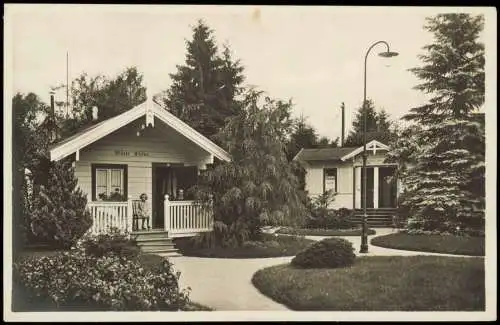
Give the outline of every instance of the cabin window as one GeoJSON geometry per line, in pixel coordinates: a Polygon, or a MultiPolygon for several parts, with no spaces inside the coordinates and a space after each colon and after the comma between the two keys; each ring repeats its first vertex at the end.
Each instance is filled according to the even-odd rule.
{"type": "Polygon", "coordinates": [[[323,187],[324,193],[331,189],[335,194],[337,191],[337,168],[326,168],[324,169],[323,170],[323,176],[324,174],[323,181],[323,187]]]}
{"type": "Polygon", "coordinates": [[[92,201],[127,201],[127,165],[102,165],[94,164],[92,167],[92,201]]]}

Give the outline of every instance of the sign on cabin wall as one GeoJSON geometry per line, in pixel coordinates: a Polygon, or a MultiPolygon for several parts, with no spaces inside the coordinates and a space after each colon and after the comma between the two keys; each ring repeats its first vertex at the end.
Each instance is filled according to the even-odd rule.
{"type": "Polygon", "coordinates": [[[331,190],[335,191],[336,189],[336,176],[334,175],[325,175],[325,191],[331,190]]]}
{"type": "Polygon", "coordinates": [[[132,151],[132,152],[125,150],[115,150],[114,153],[118,156],[123,156],[127,157],[131,156],[140,157],[145,157],[149,156],[149,153],[144,151],[132,151]]]}

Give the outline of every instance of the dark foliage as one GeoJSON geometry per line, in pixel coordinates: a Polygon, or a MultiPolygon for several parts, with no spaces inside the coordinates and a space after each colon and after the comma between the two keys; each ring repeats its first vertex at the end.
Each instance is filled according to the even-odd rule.
{"type": "Polygon", "coordinates": [[[338,238],[328,238],[315,243],[308,248],[298,253],[294,258],[291,263],[294,266],[302,268],[335,268],[351,266],[354,262],[355,259],[354,248],[350,242],[344,239],[338,238]]]}

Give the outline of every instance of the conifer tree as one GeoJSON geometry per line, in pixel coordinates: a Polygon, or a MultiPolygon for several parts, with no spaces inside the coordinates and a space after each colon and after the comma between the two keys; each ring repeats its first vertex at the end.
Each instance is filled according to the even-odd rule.
{"type": "Polygon", "coordinates": [[[49,179],[47,185],[41,187],[35,198],[31,215],[31,231],[40,242],[47,243],[57,247],[61,247],[68,248],[78,240],[92,225],[92,219],[90,213],[86,208],[87,201],[86,197],[77,186],[77,180],[70,162],[66,161],[51,163],[49,171],[49,179]]]}
{"type": "Polygon", "coordinates": [[[377,140],[385,144],[386,144],[391,140],[394,135],[391,129],[392,124],[386,111],[383,109],[379,112],[376,111],[374,104],[372,100],[367,100],[365,107],[360,107],[353,122],[353,127],[346,139],[344,145],[346,147],[358,147],[363,145],[364,117],[364,112],[366,109],[367,131],[367,142],[373,140],[377,140]]]}
{"type": "Polygon", "coordinates": [[[219,54],[213,31],[200,19],[193,29],[193,35],[191,40],[187,41],[187,51],[185,64],[176,66],[178,71],[174,74],[170,74],[173,83],[166,93],[164,103],[167,109],[198,131],[212,140],[218,141],[216,135],[224,126],[226,118],[237,115],[241,110],[241,105],[234,99],[242,92],[241,85],[244,80],[243,69],[239,60],[233,60],[229,46],[224,44],[222,54],[219,54]]]}
{"type": "Polygon", "coordinates": [[[401,204],[408,207],[412,222],[411,227],[426,230],[455,231],[458,227],[463,231],[475,232],[482,231],[484,224],[484,168],[485,142],[484,123],[472,113],[484,103],[484,45],[478,41],[479,35],[483,28],[483,17],[466,14],[440,14],[427,20],[425,29],[433,33],[435,38],[434,43],[424,47],[426,53],[419,56],[425,65],[410,70],[423,82],[415,88],[433,95],[429,103],[423,106],[414,108],[402,118],[413,123],[410,129],[406,130],[393,146],[394,150],[390,155],[392,160],[406,162],[407,169],[401,173],[407,192],[401,204]]]}

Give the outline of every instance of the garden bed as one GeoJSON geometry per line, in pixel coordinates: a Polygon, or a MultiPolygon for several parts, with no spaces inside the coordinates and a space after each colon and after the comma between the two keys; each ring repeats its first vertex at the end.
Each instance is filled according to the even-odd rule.
{"type": "Polygon", "coordinates": [[[289,264],[274,266],[260,270],[253,275],[252,283],[265,295],[293,310],[308,311],[485,311],[485,279],[483,258],[467,258],[432,256],[393,257],[378,256],[357,258],[353,266],[348,268],[314,269],[295,268],[289,264]]]}
{"type": "Polygon", "coordinates": [[[485,252],[485,237],[470,237],[450,235],[414,235],[401,232],[373,238],[370,243],[375,246],[387,248],[415,251],[441,253],[474,256],[484,256],[485,252]]]}
{"type": "MultiPolygon", "coordinates": [[[[26,290],[23,285],[13,282],[12,299],[12,311],[16,312],[57,311],[105,311],[109,309],[97,309],[93,306],[82,304],[76,305],[76,304],[57,307],[48,297],[41,297],[36,301],[29,301],[26,290]]],[[[26,259],[35,257],[50,256],[55,256],[68,251],[62,250],[32,249],[28,249],[19,253],[16,259],[16,263],[26,259]]],[[[164,257],[159,256],[157,255],[141,253],[137,258],[138,260],[145,269],[154,270],[162,264],[164,257]]],[[[213,309],[195,302],[189,301],[186,306],[181,310],[185,311],[213,311],[213,309]]]]}
{"type": "MultiPolygon", "coordinates": [[[[289,228],[282,228],[275,232],[281,234],[293,235],[306,236],[361,236],[361,229],[315,229],[301,228],[297,229],[289,228]]],[[[368,231],[368,235],[372,235],[376,234],[376,230],[370,229],[368,231]]]]}
{"type": "Polygon", "coordinates": [[[263,234],[261,241],[248,241],[241,247],[224,247],[202,248],[192,248],[190,239],[184,238],[174,240],[175,244],[181,254],[185,256],[219,258],[263,258],[274,257],[293,256],[313,243],[314,241],[301,237],[281,235],[275,235],[263,234]]]}

